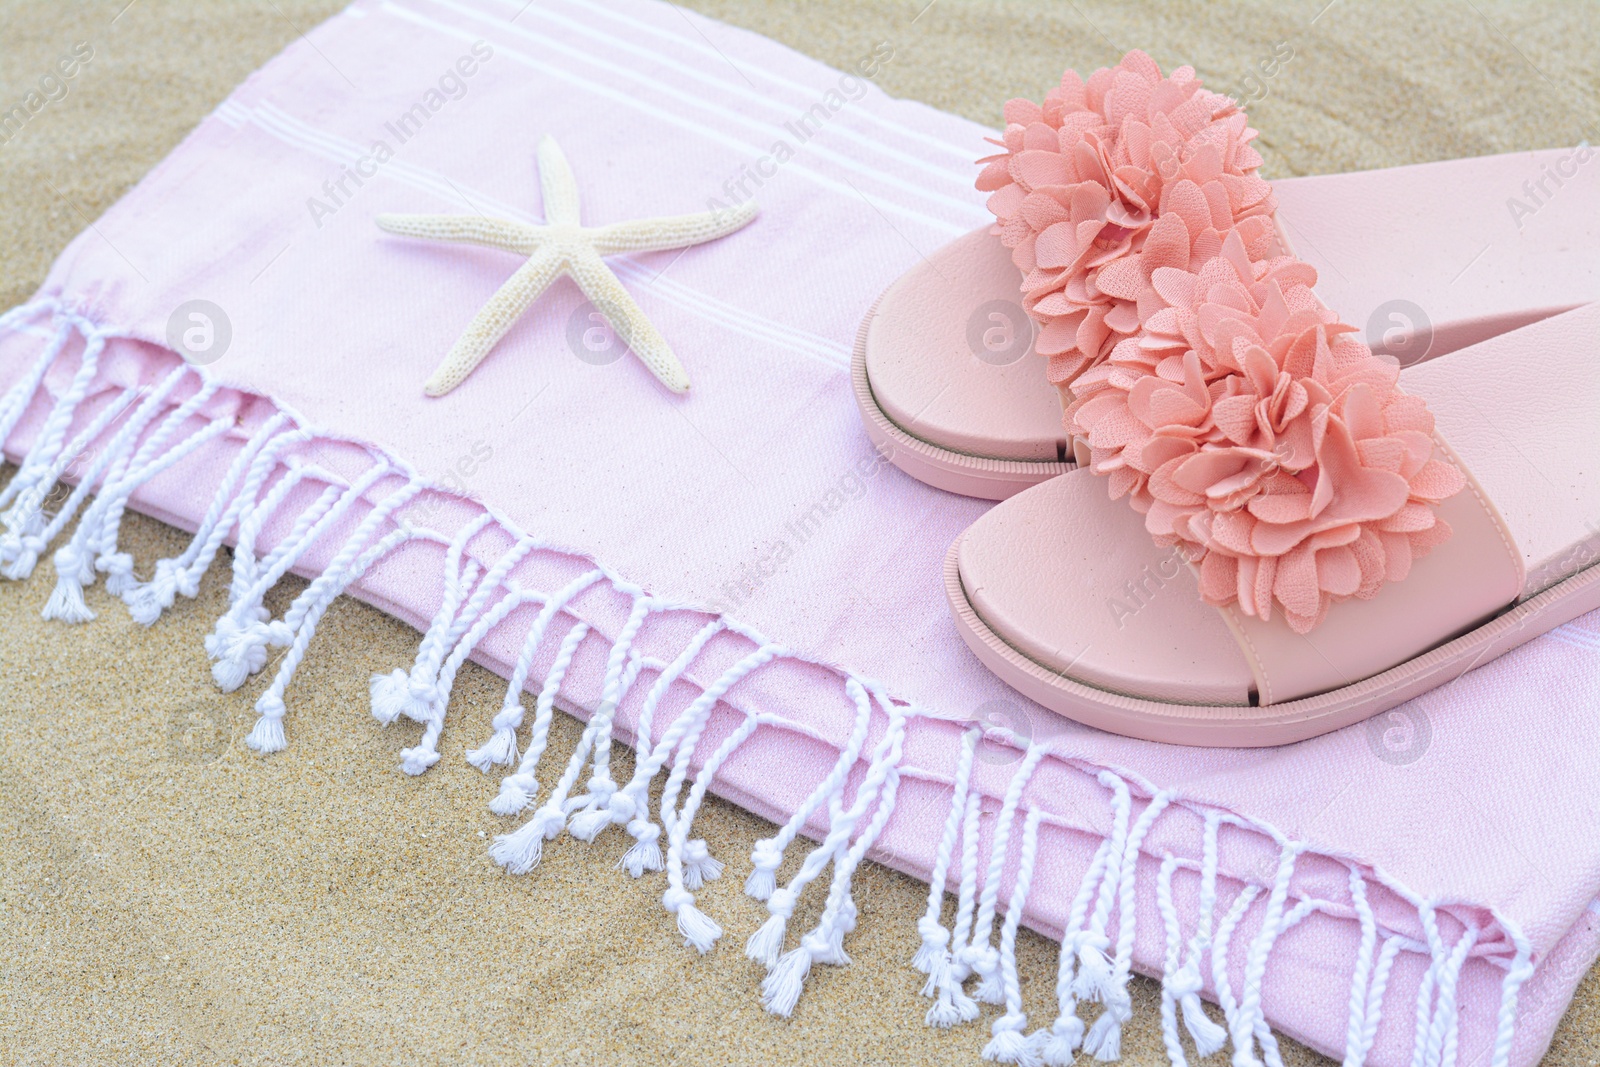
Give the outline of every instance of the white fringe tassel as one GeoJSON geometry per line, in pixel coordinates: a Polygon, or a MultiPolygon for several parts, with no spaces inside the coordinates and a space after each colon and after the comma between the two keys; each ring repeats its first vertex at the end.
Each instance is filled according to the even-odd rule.
{"type": "MultiPolygon", "coordinates": [[[[495,733],[485,745],[467,755],[467,760],[486,774],[491,766],[512,764],[517,760],[516,730],[521,726],[523,718],[522,694],[535,657],[551,622],[580,593],[602,579],[605,572],[595,569],[579,576],[545,602],[525,638],[500,712],[494,720],[495,733]]],[[[582,635],[575,640],[570,635],[563,645],[565,656],[557,655],[558,670],[552,665],[550,677],[563,676],[582,635]]],[[[506,810],[490,805],[498,814],[512,814],[521,809],[520,805],[506,810]]]]}
{"type": "MultiPolygon", "coordinates": [[[[152,625],[180,594],[191,599],[226,538],[236,536],[228,608],[205,641],[216,684],[231,691],[265,667],[270,646],[288,648],[255,705],[258,716],[245,744],[263,754],[284,748],[284,695],[332,601],[394,550],[416,538],[445,545],[444,594],[411,668],[372,678],[372,713],[385,724],[407,716],[423,726],[422,740],[403,753],[403,769],[415,775],[433,765],[455,676],[467,657],[523,604],[537,603],[490,737],[466,757],[479,770],[511,766],[489,807],[510,816],[533,806],[554,711],[575,654],[595,633],[572,609],[586,590],[601,586],[632,601],[627,621],[609,642],[600,700],[561,776],[531,817],[490,844],[490,855],[510,873],[526,874],[540,862],[543,843],[563,833],[592,842],[610,825],[624,825],[633,841],[616,864],[635,878],[665,870],[663,901],[686,945],[707,953],[724,933],[694,896],[725,869],[692,827],[726,762],[762,729],[794,727],[776,714],[723,702],[742,679],[791,653],[723,618],[710,618],[668,664],[647,663],[633,645],[651,615],[682,610],[595,566],[550,595],[516,586],[512,574],[543,542],[521,535],[488,568],[467,554],[476,535],[505,520],[486,511],[446,538],[403,521],[402,509],[428,487],[394,460],[368,449],[372,466],[350,482],[308,462],[300,448],[324,438],[280,411],[243,433],[232,415],[203,414],[221,387],[179,363],[150,386],[95,393],[103,351],[118,335],[47,299],[0,315],[0,331],[16,331],[50,315],[48,339],[0,400],[0,441],[6,441],[30,410],[44,411],[38,430],[0,496],[0,576],[24,581],[75,516],[78,526],[53,556],[57,578],[43,617],[78,623],[94,618],[83,597],[98,572],[140,625],[152,625]],[[130,499],[150,480],[231,433],[242,440],[189,544],[140,582],[117,534],[130,499]],[[276,621],[262,599],[310,550],[360,506],[366,512],[327,565],[276,621]],[[656,733],[663,702],[725,632],[754,643],[656,733]],[[638,712],[635,774],[620,788],[609,772],[617,712],[647,665],[658,673],[638,712]],[[523,692],[552,625],[569,619],[538,692],[526,747],[519,750],[523,692]],[[719,705],[743,714],[738,725],[697,765],[696,748],[719,705]],[[289,500],[309,497],[272,550],[258,558],[256,544],[289,500]],[[51,366],[76,359],[71,379],[56,397],[43,389],[51,366]],[[670,762],[655,824],[648,790],[670,762]],[[54,514],[45,505],[68,476],[78,480],[54,514]],[[380,482],[398,478],[400,487],[375,497],[380,482]]],[[[981,729],[963,732],[912,965],[926,975],[927,1025],[944,1028],[977,1019],[980,1001],[1002,1005],[982,1054],[994,1062],[1065,1067],[1083,1050],[1101,1061],[1116,1061],[1132,1009],[1129,991],[1144,840],[1164,811],[1178,804],[1205,819],[1199,860],[1164,853],[1152,887],[1165,934],[1160,1022],[1169,1061],[1188,1067],[1179,1018],[1197,1057],[1212,1056],[1231,1040],[1233,1067],[1282,1067],[1260,1000],[1268,959],[1281,935],[1317,910],[1355,916],[1361,932],[1350,984],[1344,1066],[1363,1067],[1375,1042],[1394,965],[1402,951],[1427,958],[1412,1014],[1415,1067],[1452,1067],[1458,1057],[1461,982],[1467,963],[1495,931],[1468,924],[1450,941],[1440,921],[1439,904],[1383,883],[1416,908],[1424,941],[1383,929],[1368,895],[1372,875],[1349,863],[1348,902],[1296,894],[1295,863],[1306,847],[1259,823],[1140,785],[1142,809],[1123,775],[1090,768],[1107,792],[1111,827],[1083,874],[1064,927],[1056,978],[1057,1014],[1049,1026],[1028,1034],[1015,952],[1045,828],[1056,825],[1040,804],[1022,802],[1047,746],[1030,743],[1000,802],[986,858],[980,845],[985,796],[973,780],[981,729]],[[1224,823],[1275,842],[1279,858],[1270,886],[1243,885],[1218,921],[1220,831],[1224,823]],[[1260,904],[1260,919],[1236,990],[1229,972],[1229,944],[1248,911],[1260,904]],[[1173,887],[1180,870],[1199,875],[1192,931],[1186,943],[1173,887]],[[1025,811],[1015,871],[996,944],[994,930],[1014,822],[1025,811]],[[952,926],[943,923],[944,898],[954,865],[957,896],[952,926]],[[1204,1010],[1208,956],[1210,987],[1227,1023],[1219,1026],[1204,1010]],[[1104,1006],[1087,1028],[1077,1009],[1087,1000],[1104,1006]]],[[[768,918],[745,943],[745,953],[767,967],[760,998],[767,1011],[788,1017],[815,965],[848,965],[845,941],[861,919],[851,883],[895,811],[908,723],[921,714],[853,676],[843,679],[856,718],[833,766],[774,836],[755,843],[744,891],[767,904],[768,918]],[[817,924],[788,949],[788,925],[805,890],[831,864],[833,873],[817,924]],[[786,851],[825,806],[827,830],[785,885],[777,884],[786,851]],[[846,783],[865,757],[865,772],[847,804],[846,783]],[[884,723],[879,741],[862,757],[874,720],[884,723]]],[[[1490,1067],[1510,1067],[1520,991],[1534,971],[1532,945],[1512,923],[1496,915],[1497,928],[1515,949],[1502,981],[1490,1067]]]]}
{"type": "Polygon", "coordinates": [[[1060,950],[1055,991],[1058,1003],[1058,1013],[1049,1029],[1036,1031],[1031,1040],[1040,1053],[1041,1062],[1048,1067],[1066,1067],[1073,1063],[1085,1034],[1085,1025],[1077,1015],[1077,999],[1072,989],[1080,952],[1084,944],[1088,908],[1104,878],[1112,848],[1111,839],[1105,839],[1098,848],[1083,878],[1070,910],[1060,950]]]}
{"type": "MultiPolygon", "coordinates": [[[[636,728],[636,758],[634,775],[623,791],[634,803],[634,811],[625,828],[635,842],[618,862],[618,867],[626,870],[635,878],[664,868],[664,860],[659,844],[661,830],[649,817],[648,780],[642,777],[654,744],[653,729],[655,714],[660,701],[696,659],[709,641],[727,628],[723,620],[717,619],[706,624],[672,662],[661,671],[642,705],[636,728]]],[[[684,873],[687,888],[696,889],[691,880],[705,881],[702,865],[715,864],[717,876],[721,871],[721,863],[710,859],[708,851],[702,861],[697,851],[692,871],[684,873]]]]}
{"type": "Polygon", "coordinates": [[[745,883],[745,893],[758,900],[767,901],[776,889],[776,873],[783,863],[785,851],[823,804],[835,801],[842,790],[847,777],[856,764],[871,725],[872,703],[864,687],[852,677],[846,681],[846,693],[854,705],[855,715],[852,730],[831,771],[795,811],[776,836],[757,841],[751,853],[752,871],[745,883]]]}
{"type": "MultiPolygon", "coordinates": [[[[952,789],[952,801],[930,875],[930,889],[926,912],[918,922],[921,943],[912,960],[912,966],[920,972],[931,976],[948,966],[950,934],[941,921],[948,872],[959,831],[976,750],[982,735],[981,728],[974,727],[963,734],[952,789]]],[[[924,995],[934,995],[929,989],[924,989],[924,995]]]]}
{"type": "Polygon", "coordinates": [[[424,637],[410,672],[399,668],[386,675],[374,674],[370,680],[371,711],[374,718],[388,726],[403,716],[425,725],[434,715],[434,707],[438,700],[436,674],[452,641],[451,633],[465,594],[464,587],[471,584],[477,572],[477,561],[471,561],[464,567],[462,561],[468,545],[492,520],[492,515],[484,513],[462,527],[450,541],[446,552],[444,590],[441,605],[424,637]]]}
{"type": "MultiPolygon", "coordinates": [[[[816,873],[831,859],[835,866],[835,876],[818,926],[802,938],[799,947],[779,957],[761,986],[763,1008],[784,1018],[792,1014],[812,965],[830,956],[849,962],[833,944],[834,934],[844,915],[854,869],[876,841],[891,815],[901,774],[900,767],[909,708],[891,703],[880,692],[873,692],[888,712],[888,724],[851,807],[838,813],[825,841],[809,855],[795,879],[783,891],[796,900],[810,878],[802,878],[814,864],[816,873]],[[853,844],[849,843],[860,817],[876,803],[872,818],[853,844]]],[[[854,904],[850,904],[850,924],[854,923],[854,904]]]]}
{"type": "Polygon", "coordinates": [[[956,955],[966,974],[978,976],[979,983],[972,997],[980,1003],[999,1004],[1004,1002],[1003,980],[1000,971],[1000,952],[991,942],[1003,870],[1007,860],[1011,830],[1025,790],[1046,751],[1043,745],[1029,744],[1018,768],[1009,782],[996,823],[989,861],[969,944],[960,947],[956,955]]]}
{"type": "MultiPolygon", "coordinates": [[[[951,956],[940,969],[930,972],[928,983],[923,992],[936,999],[925,1015],[926,1025],[942,1029],[975,1020],[980,1012],[977,1003],[965,993],[963,984],[971,971],[962,960],[951,956]]],[[[958,894],[957,915],[952,931],[952,945],[964,946],[971,930],[977,894],[977,869],[982,795],[974,791],[968,798],[961,831],[962,863],[958,894]]]]}
{"type": "MultiPolygon", "coordinates": [[[[442,730],[455,677],[463,663],[486,634],[516,608],[539,597],[506,587],[508,575],[540,543],[530,538],[521,538],[499,558],[478,583],[472,595],[452,623],[447,640],[453,640],[445,663],[436,670],[431,692],[421,701],[428,708],[423,737],[417,745],[402,751],[402,770],[411,776],[422,773],[439,761],[437,746],[442,730]],[[490,598],[504,589],[506,593],[493,607],[485,611],[490,598]]],[[[416,672],[414,668],[412,694],[416,695],[416,672]]]]}
{"type": "MultiPolygon", "coordinates": [[[[129,590],[123,597],[132,617],[142,625],[153,625],[163,612],[172,606],[179,594],[191,599],[198,595],[200,581],[226,536],[234,526],[245,501],[245,492],[239,492],[239,482],[255,469],[255,460],[289,422],[288,416],[280,412],[268,419],[237,454],[190,543],[179,557],[157,561],[152,580],[129,590]]],[[[256,488],[247,488],[250,498],[254,497],[256,488]]]]}
{"type": "Polygon", "coordinates": [[[1025,1034],[1027,1021],[1022,1005],[1020,983],[1015,952],[1016,938],[1031,884],[1037,855],[1039,826],[1044,812],[1035,807],[1029,811],[1025,821],[1017,871],[1002,930],[999,954],[999,975],[1005,1012],[992,1025],[991,1040],[982,1053],[986,1060],[1004,1063],[1017,1063],[1033,1067],[1043,1062],[1035,1046],[1025,1034]]]}

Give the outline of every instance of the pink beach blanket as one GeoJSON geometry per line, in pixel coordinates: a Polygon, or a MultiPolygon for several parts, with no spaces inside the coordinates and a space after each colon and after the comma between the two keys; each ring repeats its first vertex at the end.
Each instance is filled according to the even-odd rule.
{"type": "Polygon", "coordinates": [[[750,992],[779,1015],[796,1011],[810,969],[842,963],[859,916],[849,891],[856,864],[870,856],[938,886],[907,944],[907,982],[929,985],[930,1022],[971,1027],[975,1049],[1020,1062],[1066,1062],[1075,1050],[1115,1059],[1132,970],[1161,979],[1167,1048],[1175,1064],[1231,1046],[1235,1064],[1278,1061],[1269,1025],[1350,1064],[1534,1064],[1600,946],[1600,617],[1587,616],[1372,722],[1281,750],[1189,750],[1111,737],[1050,716],[991,678],[950,624],[940,582],[946,547],[987,505],[919,485],[871,450],[848,381],[852,339],[871,300],[923,254],[989,220],[973,184],[984,128],[879,92],[870,77],[895,57],[887,40],[844,73],[656,0],[359,0],[253,76],[62,256],[35,301],[0,319],[0,439],[20,470],[1,498],[0,564],[8,578],[32,577],[49,617],[87,622],[82,586],[100,580],[147,624],[196,585],[224,543],[233,548],[229,609],[207,642],[218,684],[257,693],[252,747],[266,754],[294,742],[294,676],[328,602],[347,591],[424,631],[417,659],[373,680],[373,714],[406,733],[400,771],[421,775],[438,762],[454,673],[468,656],[511,680],[489,736],[462,739],[506,828],[491,852],[512,873],[529,874],[547,836],[589,837],[663,888],[661,951],[751,952],[750,992]],[[743,231],[691,250],[622,256],[612,266],[688,368],[692,392],[673,396],[615,341],[569,281],[552,288],[459,389],[430,400],[421,384],[518,260],[494,249],[406,240],[376,227],[378,213],[474,214],[541,221],[535,146],[544,134],[559,141],[575,172],[588,225],[723,208],[754,197],[761,216],[743,231]],[[710,857],[692,822],[708,788],[780,825],[747,856],[710,857]],[[1013,946],[1019,922],[1064,942],[1048,1008],[1022,1002],[1013,946]],[[130,560],[115,539],[126,506],[195,532],[189,550],[167,561],[130,560]],[[725,868],[770,907],[760,930],[721,930],[694,891],[725,868]],[[577,753],[543,751],[554,707],[588,721],[577,753]],[[261,597],[289,569],[315,580],[280,618],[261,597]],[[638,756],[631,780],[614,780],[611,752],[626,743],[638,756]]]}

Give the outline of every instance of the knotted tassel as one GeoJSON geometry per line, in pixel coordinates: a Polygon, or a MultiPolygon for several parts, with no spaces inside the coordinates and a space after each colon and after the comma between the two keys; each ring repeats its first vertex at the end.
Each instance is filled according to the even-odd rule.
{"type": "Polygon", "coordinates": [[[776,888],[776,872],[781,867],[783,859],[782,849],[771,839],[762,839],[757,842],[753,849],[751,857],[754,868],[745,883],[744,889],[747,895],[757,900],[764,901],[768,900],[776,888]]]}
{"type": "MultiPolygon", "coordinates": [[[[628,823],[637,812],[637,803],[628,792],[611,792],[605,801],[573,815],[567,826],[570,835],[586,842],[593,842],[603,830],[614,824],[628,823]]],[[[686,873],[685,884],[692,890],[700,888],[698,880],[691,884],[686,873]]],[[[596,784],[591,780],[590,789],[596,784]]]]}
{"type": "Polygon", "coordinates": [[[800,946],[782,955],[763,981],[761,987],[762,1006],[770,1013],[785,1018],[791,1017],[815,958],[827,948],[825,938],[815,931],[803,939],[800,946]]]}
{"type": "Polygon", "coordinates": [[[774,837],[760,840],[755,845],[751,854],[753,869],[745,884],[745,892],[756,900],[767,900],[776,888],[776,873],[782,865],[785,849],[799,834],[813,814],[825,804],[833,804],[841,794],[844,781],[855,764],[868,733],[872,717],[872,700],[859,679],[852,677],[846,682],[846,691],[855,706],[856,716],[852,731],[829,774],[792,814],[789,820],[774,837]]]}
{"type": "Polygon", "coordinates": [[[539,783],[531,773],[519,772],[502,778],[497,796],[489,803],[490,811],[500,815],[511,815],[519,813],[529,804],[539,788],[539,783]]]}
{"type": "Polygon", "coordinates": [[[93,578],[93,571],[83,553],[74,543],[70,542],[56,551],[53,561],[57,574],[57,583],[41,613],[43,619],[79,624],[95,619],[95,614],[86,605],[83,592],[84,587],[93,578]]]}
{"type": "MultiPolygon", "coordinates": [[[[659,843],[660,827],[645,819],[635,819],[629,822],[627,829],[634,838],[634,843],[617,864],[617,868],[626,870],[633,878],[640,878],[647,872],[657,872],[663,870],[664,862],[659,843]]],[[[687,886],[687,874],[684,880],[687,886]]]]}
{"type": "Polygon", "coordinates": [[[1124,989],[1118,987],[1105,999],[1105,1009],[1089,1028],[1083,1042],[1083,1050],[1102,1062],[1111,1062],[1120,1059],[1120,1043],[1123,1025],[1132,1018],[1131,998],[1124,989]]]}
{"type": "Polygon", "coordinates": [[[1072,992],[1077,999],[1089,1001],[1103,1001],[1108,997],[1112,988],[1112,962],[1105,952],[1110,946],[1110,940],[1102,934],[1085,934],[1078,951],[1078,970],[1071,987],[1072,992]]]}
{"type": "Polygon", "coordinates": [[[399,718],[409,694],[409,672],[402,668],[395,668],[388,674],[372,674],[369,684],[370,710],[374,718],[384,725],[391,725],[399,718]]]}
{"type": "MultiPolygon", "coordinates": [[[[518,770],[502,779],[498,794],[488,807],[497,814],[508,815],[520,812],[530,803],[540,788],[534,774],[547,744],[554,700],[576,649],[590,630],[587,623],[577,622],[565,638],[537,699],[535,719],[528,747],[522,755],[518,770]]],[[[530,662],[543,631],[542,623],[536,621],[535,628],[525,640],[518,671],[530,662]]],[[[548,602],[540,619],[554,615],[548,602]]],[[[506,710],[510,710],[516,702],[508,695],[506,710]]],[[[507,693],[519,693],[521,684],[517,684],[507,693]]]]}
{"type": "Polygon", "coordinates": [[[131,590],[122,597],[132,617],[139,625],[150,626],[156,622],[164,611],[172,606],[179,591],[179,576],[182,569],[177,559],[162,559],[157,562],[154,574],[150,581],[131,590]]]}
{"type": "Polygon", "coordinates": [[[282,751],[287,745],[282,723],[286,710],[281,698],[269,692],[262,695],[254,705],[259,717],[245,741],[246,745],[261,754],[266,754],[282,751]]]}
{"type": "Polygon", "coordinates": [[[1204,986],[1197,961],[1192,959],[1175,973],[1167,983],[1172,995],[1180,1004],[1185,1026],[1193,1039],[1198,1057],[1207,1057],[1220,1050],[1227,1042],[1227,1031],[1205,1013],[1199,994],[1204,986]]]}
{"type": "Polygon", "coordinates": [[[946,967],[937,998],[925,1015],[925,1024],[931,1027],[946,1029],[962,1023],[970,1022],[978,1018],[980,1010],[976,1002],[966,995],[960,983],[955,977],[952,967],[946,967]]]}
{"type": "Polygon", "coordinates": [[[846,895],[840,905],[838,914],[828,926],[825,937],[826,949],[815,957],[815,962],[832,966],[848,966],[853,962],[843,947],[844,938],[855,930],[858,916],[857,908],[852,898],[846,895]]]}
{"type": "Polygon", "coordinates": [[[229,532],[237,526],[247,506],[257,501],[260,487],[280,454],[302,437],[302,432],[283,432],[293,419],[287,412],[276,412],[251,433],[223,477],[188,546],[176,557],[157,561],[153,580],[130,591],[122,598],[137,622],[151,626],[159,615],[170,607],[179,593],[191,600],[198,597],[200,582],[229,532]]]}
{"type": "MultiPolygon", "coordinates": [[[[963,959],[964,953],[958,949],[943,954],[929,977],[929,986],[936,988],[935,1002],[925,1015],[925,1023],[930,1027],[945,1028],[976,1019],[979,1014],[979,1007],[964,991],[962,984],[971,971],[963,959]]],[[[956,923],[951,934],[953,946],[963,946],[971,929],[976,896],[976,874],[979,821],[982,797],[974,791],[966,797],[962,833],[961,872],[956,923]]]]}
{"type": "Polygon", "coordinates": [[[982,1050],[983,1060],[1001,1063],[1020,1064],[1030,1067],[1041,1062],[1023,1031],[1026,1025],[1025,1018],[1008,1014],[996,1020],[993,1026],[991,1039],[982,1050]]]}
{"type": "Polygon", "coordinates": [[[403,772],[411,776],[420,775],[437,763],[441,758],[435,746],[426,742],[417,746],[403,749],[401,767],[403,772]]]}
{"type": "Polygon", "coordinates": [[[101,554],[95,561],[95,569],[106,575],[105,587],[107,592],[119,598],[132,589],[138,583],[134,573],[134,560],[129,553],[117,551],[101,554]]]}
{"type": "Polygon", "coordinates": [[[510,765],[516,762],[518,755],[516,731],[523,718],[524,710],[520,701],[508,701],[492,721],[494,732],[485,744],[467,754],[467,761],[482,772],[487,773],[492,767],[510,765]]]}
{"type": "Polygon", "coordinates": [[[370,681],[371,713],[381,724],[390,725],[402,715],[420,724],[427,724],[439,709],[440,697],[437,685],[429,676],[432,672],[431,667],[419,661],[410,672],[397,667],[388,674],[374,674],[370,681]]]}
{"type": "Polygon", "coordinates": [[[769,917],[764,923],[747,941],[745,951],[747,957],[765,965],[770,969],[778,963],[786,936],[787,922],[792,916],[796,901],[796,894],[787,887],[780,887],[771,894],[767,902],[769,917]]]}
{"type": "Polygon", "coordinates": [[[40,556],[47,545],[38,531],[22,534],[16,541],[14,552],[9,563],[1,571],[10,580],[21,581],[31,576],[40,556]]]}
{"type": "Polygon", "coordinates": [[[979,977],[979,983],[973,995],[976,1001],[987,1004],[1003,1004],[1005,997],[1000,972],[1000,954],[998,950],[987,944],[969,948],[966,954],[967,961],[972,973],[979,977]]]}
{"type": "Polygon", "coordinates": [[[918,919],[917,928],[922,940],[912,960],[912,966],[919,972],[931,975],[935,969],[943,964],[948,958],[947,948],[950,940],[950,933],[936,916],[924,915],[918,919]]]}
{"type": "Polygon", "coordinates": [[[2,520],[9,530],[0,538],[0,560],[8,561],[2,572],[8,579],[22,581],[31,575],[48,544],[65,527],[109,461],[112,453],[128,440],[125,434],[116,434],[87,467],[79,467],[79,461],[114,421],[127,411],[139,391],[128,387],[114,400],[103,407],[54,458],[32,487],[20,495],[2,520]],[[79,485],[71,491],[47,523],[42,509],[62,483],[63,474],[77,466],[79,485]]]}
{"type": "MultiPolygon", "coordinates": [[[[0,572],[10,579],[10,574],[5,570],[21,551],[21,534],[11,529],[0,535],[0,563],[6,566],[0,566],[0,572]]],[[[0,517],[0,523],[6,520],[0,517]]]]}
{"type": "Polygon", "coordinates": [[[1075,1061],[1077,1051],[1084,1039],[1085,1029],[1083,1021],[1077,1015],[1059,1015],[1048,1031],[1042,1031],[1035,1037],[1044,1037],[1040,1047],[1040,1058],[1045,1067],[1070,1067],[1075,1061]]]}
{"type": "Polygon", "coordinates": [[[720,926],[696,907],[693,894],[676,886],[670,886],[663,895],[662,902],[667,911],[675,915],[679,932],[683,936],[685,945],[695,948],[702,955],[710,951],[723,932],[720,926]]]}
{"type": "Polygon", "coordinates": [[[231,693],[267,664],[267,641],[257,627],[267,621],[267,609],[257,606],[249,611],[255,616],[250,622],[241,622],[231,613],[222,616],[205,639],[205,655],[211,657],[211,678],[223,693],[231,693]]]}
{"type": "Polygon", "coordinates": [[[697,891],[707,882],[717,880],[724,870],[724,864],[710,855],[706,842],[702,839],[692,839],[685,844],[684,855],[684,882],[687,888],[697,891]]]}
{"type": "Polygon", "coordinates": [[[565,824],[565,816],[558,806],[547,805],[538,810],[529,821],[510,834],[496,835],[489,849],[491,858],[510,873],[520,875],[528,873],[538,865],[541,859],[543,842],[558,836],[565,824]]]}

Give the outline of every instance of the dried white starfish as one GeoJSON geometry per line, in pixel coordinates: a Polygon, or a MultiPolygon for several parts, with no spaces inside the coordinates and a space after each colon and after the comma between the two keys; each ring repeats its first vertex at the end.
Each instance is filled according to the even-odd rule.
{"type": "Polygon", "coordinates": [[[563,275],[570,276],[608,321],[617,335],[671,391],[686,392],[690,383],[683,366],[602,258],[614,254],[683,248],[714,240],[740,229],[754,218],[758,210],[751,200],[725,211],[620,222],[592,229],[581,225],[577,184],[567,160],[552,137],[542,137],[537,152],[546,224],[536,225],[481,216],[379,215],[375,220],[382,229],[398,235],[487,246],[529,257],[479,312],[423,387],[429,396],[443,396],[462,382],[481,362],[515,322],[552,283],[563,275]]]}

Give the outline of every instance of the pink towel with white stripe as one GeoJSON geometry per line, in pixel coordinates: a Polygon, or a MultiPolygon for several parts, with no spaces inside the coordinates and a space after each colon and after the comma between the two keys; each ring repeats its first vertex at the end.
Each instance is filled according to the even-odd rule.
{"type": "Polygon", "coordinates": [[[914,483],[873,452],[859,424],[847,368],[857,323],[876,295],[920,256],[988,220],[973,181],[983,128],[876,90],[870,77],[895,57],[886,40],[844,72],[658,1],[360,0],[252,76],[162,164],[67,249],[34,301],[0,319],[0,439],[20,470],[0,496],[0,571],[34,581],[49,618],[87,622],[99,581],[145,624],[196,588],[224,544],[232,545],[229,609],[206,642],[216,684],[257,693],[251,747],[265,754],[295,743],[293,676],[331,599],[347,591],[424,631],[416,659],[373,680],[373,712],[395,735],[397,773],[486,773],[484,799],[506,822],[491,852],[512,873],[535,877],[541,842],[564,831],[589,840],[662,888],[661,951],[749,952],[751,993],[777,1014],[804,1011],[803,984],[816,966],[842,965],[858,923],[851,876],[867,856],[932,882],[929,912],[907,938],[907,982],[927,985],[930,1024],[969,1026],[976,1050],[1021,1062],[1116,1059],[1134,970],[1161,980],[1167,1046],[1175,1065],[1231,1045],[1235,1064],[1279,1061],[1269,1025],[1350,1064],[1534,1064],[1600,944],[1600,837],[1594,830],[1600,783],[1600,619],[1589,615],[1370,723],[1282,750],[1194,751],[1111,737],[1057,719],[1003,687],[968,654],[948,620],[939,577],[947,546],[986,506],[914,483]],[[694,388],[674,396],[616,343],[570,281],[552,287],[459,388],[434,400],[421,384],[519,260],[496,249],[405,240],[376,227],[379,213],[475,214],[541,222],[536,144],[558,140],[576,174],[587,226],[759,203],[754,224],[702,247],[613,258],[612,268],[685,364],[694,388]],[[711,856],[693,824],[708,789],[780,825],[746,855],[711,856]],[[450,713],[450,683],[468,657],[510,680],[487,734],[465,737],[450,713]],[[724,930],[694,899],[704,880],[737,876],[770,910],[761,928],[724,930]],[[195,532],[183,554],[134,561],[116,540],[127,507],[195,532]],[[1020,922],[1063,942],[1059,973],[1019,976],[1013,946],[1020,922]],[[544,751],[549,719],[559,708],[588,722],[577,752],[544,751]],[[280,616],[262,598],[289,570],[315,579],[280,616]],[[632,747],[638,771],[618,781],[610,755],[632,747]]]}

